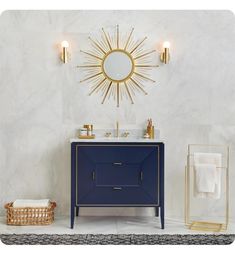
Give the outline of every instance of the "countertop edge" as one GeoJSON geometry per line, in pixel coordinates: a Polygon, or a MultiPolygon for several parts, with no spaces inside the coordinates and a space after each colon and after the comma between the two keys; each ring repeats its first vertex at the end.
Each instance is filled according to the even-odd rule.
{"type": "Polygon", "coordinates": [[[70,144],[75,143],[118,143],[116,144],[123,143],[164,143],[164,141],[163,140],[147,139],[130,139],[124,140],[112,139],[108,140],[110,139],[71,139],[69,140],[70,144]]]}

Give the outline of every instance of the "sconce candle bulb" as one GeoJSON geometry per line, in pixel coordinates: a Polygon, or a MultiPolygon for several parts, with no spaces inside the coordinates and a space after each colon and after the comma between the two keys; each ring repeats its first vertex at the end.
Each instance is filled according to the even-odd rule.
{"type": "Polygon", "coordinates": [[[67,63],[69,58],[69,53],[67,49],[68,49],[69,45],[70,44],[66,41],[62,41],[61,44],[62,48],[62,52],[61,59],[63,62],[63,63],[67,63]]]}
{"type": "Polygon", "coordinates": [[[69,43],[66,41],[62,41],[61,45],[63,49],[64,48],[68,48],[69,47],[69,43]]]}
{"type": "Polygon", "coordinates": [[[163,48],[170,48],[170,44],[169,41],[165,41],[163,44],[163,48]]]}
{"type": "Polygon", "coordinates": [[[161,53],[160,58],[161,61],[166,64],[169,63],[170,57],[169,51],[170,45],[171,44],[167,41],[166,40],[163,44],[164,51],[161,53]]]}

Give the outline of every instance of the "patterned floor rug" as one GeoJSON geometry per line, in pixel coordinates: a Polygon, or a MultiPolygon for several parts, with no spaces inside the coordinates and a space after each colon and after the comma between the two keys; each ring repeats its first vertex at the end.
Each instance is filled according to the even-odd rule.
{"type": "Polygon", "coordinates": [[[46,234],[2,234],[0,238],[3,243],[9,245],[63,245],[117,245],[179,245],[227,245],[232,243],[235,239],[235,235],[225,235],[221,234],[215,235],[150,235],[122,234],[100,235],[88,234],[84,235],[80,234],[71,235],[65,234],[60,235],[54,234],[50,235],[46,234]]]}

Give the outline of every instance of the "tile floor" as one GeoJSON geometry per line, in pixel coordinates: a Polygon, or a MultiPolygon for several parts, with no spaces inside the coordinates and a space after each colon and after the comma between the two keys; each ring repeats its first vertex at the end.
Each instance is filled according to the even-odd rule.
{"type": "MultiPolygon", "coordinates": [[[[116,217],[86,216],[80,216],[75,219],[74,229],[69,228],[70,221],[69,217],[57,217],[54,223],[48,226],[10,226],[5,224],[5,217],[0,217],[0,234],[21,234],[25,233],[42,234],[210,234],[213,232],[206,232],[192,231],[188,229],[184,226],[184,223],[177,220],[171,219],[166,219],[165,225],[165,229],[163,231],[160,227],[160,223],[159,218],[151,217],[116,217]]],[[[228,230],[225,232],[219,232],[225,234],[235,234],[235,223],[230,223],[228,230]]]]}

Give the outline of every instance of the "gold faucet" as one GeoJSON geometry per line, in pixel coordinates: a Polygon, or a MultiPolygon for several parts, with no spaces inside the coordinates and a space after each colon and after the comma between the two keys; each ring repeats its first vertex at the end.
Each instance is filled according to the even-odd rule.
{"type": "Polygon", "coordinates": [[[107,138],[111,137],[111,132],[106,132],[105,135],[105,137],[109,137],[107,138]]]}
{"type": "Polygon", "coordinates": [[[117,120],[116,125],[116,136],[118,139],[119,135],[119,122],[117,120]]]}
{"type": "Polygon", "coordinates": [[[131,133],[128,132],[124,132],[122,135],[122,137],[126,137],[124,138],[129,137],[127,136],[131,133]]]}

